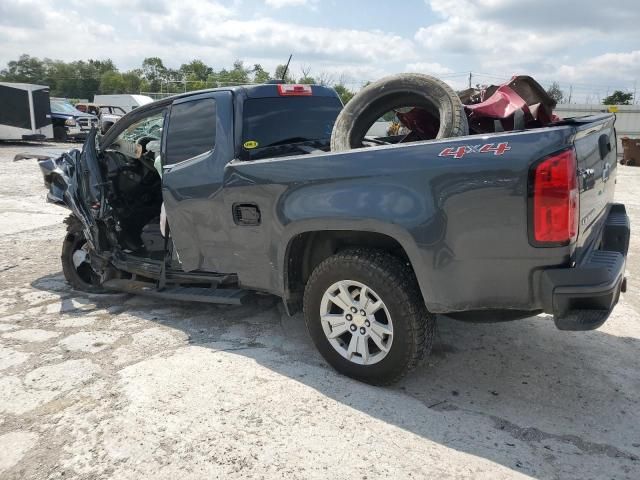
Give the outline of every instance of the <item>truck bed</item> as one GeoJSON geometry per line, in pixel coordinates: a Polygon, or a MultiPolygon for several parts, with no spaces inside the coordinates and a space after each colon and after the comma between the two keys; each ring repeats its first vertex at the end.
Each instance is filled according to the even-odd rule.
{"type": "Polygon", "coordinates": [[[432,312],[451,312],[481,309],[542,310],[543,306],[535,278],[542,268],[571,266],[594,247],[601,227],[612,199],[615,174],[615,140],[606,155],[608,181],[602,181],[604,165],[598,146],[601,136],[613,136],[613,115],[599,115],[540,129],[499,134],[480,138],[472,136],[391,146],[383,146],[347,152],[315,154],[245,162],[235,161],[227,166],[225,176],[235,179],[227,187],[226,201],[230,205],[256,197],[262,217],[262,228],[232,229],[229,233],[229,256],[204,251],[202,259],[216,259],[215,264],[201,267],[224,271],[237,271],[241,283],[248,287],[281,293],[286,290],[286,272],[277,265],[284,265],[289,246],[296,237],[308,232],[334,230],[376,232],[396,239],[411,261],[428,307],[432,312]],[[580,191],[580,229],[577,243],[551,248],[536,248],[529,243],[528,185],[531,166],[540,159],[572,146],[576,149],[580,170],[594,169],[591,181],[582,183],[580,191]],[[464,154],[456,158],[449,153],[466,146],[464,154]],[[502,151],[496,150],[499,144],[507,145],[502,151]]]}

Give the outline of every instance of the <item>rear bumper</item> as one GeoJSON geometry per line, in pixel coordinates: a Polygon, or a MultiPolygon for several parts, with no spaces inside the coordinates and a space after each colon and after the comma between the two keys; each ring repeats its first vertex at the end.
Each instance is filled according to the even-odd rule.
{"type": "Polygon", "coordinates": [[[541,277],[541,289],[544,311],[553,315],[556,326],[561,330],[591,330],[600,327],[607,319],[618,301],[620,292],[626,290],[625,267],[629,243],[630,226],[624,205],[614,204],[604,225],[599,249],[588,253],[582,262],[574,267],[544,270],[541,277]]]}

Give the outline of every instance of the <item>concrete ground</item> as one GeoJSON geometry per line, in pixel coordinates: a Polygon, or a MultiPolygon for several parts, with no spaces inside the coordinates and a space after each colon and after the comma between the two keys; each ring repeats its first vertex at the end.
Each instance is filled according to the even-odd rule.
{"type": "MultiPolygon", "coordinates": [[[[640,479],[640,297],[637,285],[639,236],[633,237],[628,267],[629,289],[608,322],[596,332],[570,333],[557,331],[547,315],[510,323],[476,325],[440,318],[434,354],[397,386],[377,389],[342,377],[327,366],[308,339],[301,316],[288,318],[279,307],[228,307],[173,303],[124,295],[89,295],[70,290],[62,277],[59,258],[66,210],[47,204],[36,160],[12,162],[13,154],[36,147],[0,144],[0,479],[53,479],[350,478],[477,478],[640,479]]],[[[640,168],[619,167],[617,200],[625,202],[634,225],[640,225],[640,168]]]]}

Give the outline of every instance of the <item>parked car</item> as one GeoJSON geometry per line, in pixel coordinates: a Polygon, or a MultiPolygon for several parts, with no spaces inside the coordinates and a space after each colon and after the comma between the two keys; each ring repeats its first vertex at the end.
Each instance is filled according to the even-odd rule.
{"type": "Polygon", "coordinates": [[[103,105],[92,103],[76,103],[75,108],[82,112],[92,114],[97,116],[99,129],[102,134],[105,134],[113,124],[121,118],[126,113],[122,107],[110,105],[103,105]]]}
{"type": "MultiPolygon", "coordinates": [[[[630,230],[624,205],[612,203],[617,169],[614,115],[602,114],[567,120],[546,127],[341,151],[328,151],[333,128],[342,106],[336,91],[321,85],[271,85],[220,88],[188,93],[150,103],[126,115],[97,143],[96,135],[89,135],[82,151],[74,150],[60,157],[40,160],[50,200],[72,210],[62,248],[63,274],[74,288],[91,292],[115,290],[171,299],[219,303],[243,303],[257,291],[281,296],[289,314],[302,309],[310,336],[325,359],[341,373],[375,384],[387,384],[400,378],[431,349],[436,313],[473,321],[514,319],[547,312],[560,330],[590,330],[604,323],[625,287],[625,266],[630,230]]],[[[463,125],[460,99],[444,83],[435,98],[448,102],[440,120],[448,129],[463,125]]]]}
{"type": "Polygon", "coordinates": [[[154,100],[150,97],[145,95],[129,94],[106,94],[102,95],[94,95],[94,104],[101,104],[117,106],[123,108],[128,113],[134,109],[152,102],[154,100]]]}
{"type": "Polygon", "coordinates": [[[52,136],[51,116],[49,94],[49,87],[40,85],[18,83],[0,82],[0,140],[43,140],[52,136]]]}
{"type": "Polygon", "coordinates": [[[98,120],[97,116],[85,113],[78,110],[66,99],[51,99],[51,116],[53,127],[53,138],[58,141],[77,140],[84,140],[93,127],[97,127],[98,120]]]}

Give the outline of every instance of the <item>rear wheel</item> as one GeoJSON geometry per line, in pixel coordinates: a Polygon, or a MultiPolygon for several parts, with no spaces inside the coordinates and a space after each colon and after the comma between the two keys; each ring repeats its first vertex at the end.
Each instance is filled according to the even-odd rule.
{"type": "Polygon", "coordinates": [[[78,219],[72,216],[67,219],[67,234],[63,243],[61,258],[63,271],[65,278],[74,289],[92,293],[101,293],[105,291],[101,286],[101,277],[100,272],[96,272],[92,266],[90,260],[90,249],[83,230],[82,225],[78,219]]]}
{"type": "Polygon", "coordinates": [[[339,253],[323,261],[313,272],[305,288],[304,305],[305,320],[310,334],[316,346],[325,359],[339,372],[365,382],[382,385],[392,383],[403,377],[431,348],[435,322],[434,317],[427,312],[413,274],[402,260],[385,252],[365,249],[354,249],[339,253]]]}

